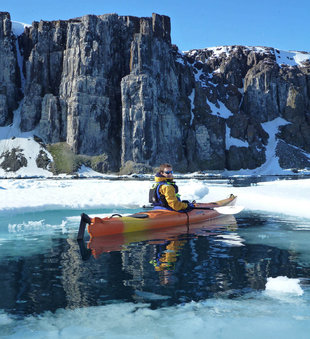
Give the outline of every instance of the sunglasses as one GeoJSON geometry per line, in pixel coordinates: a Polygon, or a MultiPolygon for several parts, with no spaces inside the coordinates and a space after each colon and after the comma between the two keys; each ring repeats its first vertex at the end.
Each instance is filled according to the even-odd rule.
{"type": "Polygon", "coordinates": [[[172,169],[171,171],[164,171],[164,173],[168,175],[169,174],[173,174],[173,173],[172,169]]]}

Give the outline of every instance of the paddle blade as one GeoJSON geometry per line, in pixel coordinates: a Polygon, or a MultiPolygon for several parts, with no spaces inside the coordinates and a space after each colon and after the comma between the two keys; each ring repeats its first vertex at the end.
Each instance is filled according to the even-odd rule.
{"type": "Polygon", "coordinates": [[[221,214],[230,215],[236,214],[240,212],[244,209],[244,206],[225,206],[221,207],[218,207],[212,208],[216,211],[221,214]]]}

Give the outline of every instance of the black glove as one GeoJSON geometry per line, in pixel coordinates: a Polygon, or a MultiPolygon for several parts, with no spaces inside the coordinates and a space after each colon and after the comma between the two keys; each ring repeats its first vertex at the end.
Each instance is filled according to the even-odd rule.
{"type": "Polygon", "coordinates": [[[194,209],[195,206],[191,203],[188,203],[188,204],[185,210],[183,211],[188,212],[189,212],[194,209]]]}
{"type": "Polygon", "coordinates": [[[188,204],[191,203],[187,200],[182,200],[182,203],[186,203],[188,204]]]}

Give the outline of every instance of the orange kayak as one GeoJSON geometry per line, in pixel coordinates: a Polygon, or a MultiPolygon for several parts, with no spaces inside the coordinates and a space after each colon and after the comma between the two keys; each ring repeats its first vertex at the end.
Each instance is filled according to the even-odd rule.
{"type": "MultiPolygon", "coordinates": [[[[82,214],[79,232],[77,240],[83,239],[86,223],[88,232],[91,238],[132,232],[136,232],[185,225],[197,223],[207,220],[214,219],[222,216],[221,209],[227,206],[234,206],[236,201],[236,196],[230,194],[230,197],[226,199],[214,202],[206,203],[199,203],[195,204],[195,208],[189,212],[185,213],[162,209],[154,209],[144,212],[136,213],[132,215],[122,216],[118,214],[103,218],[95,217],[91,218],[85,214],[82,214]]],[[[239,212],[232,210],[232,212],[224,213],[225,214],[233,214],[239,212]]]]}
{"type": "Polygon", "coordinates": [[[142,241],[146,241],[150,244],[165,244],[169,241],[174,241],[179,239],[182,235],[186,235],[190,232],[193,236],[205,236],[214,235],[213,231],[224,230],[235,231],[237,228],[237,223],[235,217],[232,215],[223,215],[223,217],[214,219],[207,220],[198,223],[187,225],[149,230],[145,230],[141,232],[131,232],[100,237],[93,237],[87,244],[87,249],[82,249],[81,253],[83,257],[83,252],[91,251],[88,255],[92,254],[94,258],[99,258],[102,253],[107,253],[113,251],[118,251],[125,250],[130,244],[142,241]]]}

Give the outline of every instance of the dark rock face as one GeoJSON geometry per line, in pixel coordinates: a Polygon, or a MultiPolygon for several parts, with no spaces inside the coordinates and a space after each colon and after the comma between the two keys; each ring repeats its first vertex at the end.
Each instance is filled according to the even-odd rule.
{"type": "Polygon", "coordinates": [[[48,156],[46,152],[42,150],[41,149],[36,159],[36,163],[38,168],[42,168],[43,169],[48,170],[51,163],[51,161],[48,156]]]}
{"type": "Polygon", "coordinates": [[[18,101],[20,97],[19,89],[20,85],[20,76],[17,62],[16,49],[15,42],[16,44],[16,39],[12,33],[12,27],[9,13],[5,12],[0,12],[0,126],[4,126],[9,124],[12,122],[13,114],[13,110],[18,107],[18,101]]]}
{"type": "MultiPolygon", "coordinates": [[[[99,158],[90,162],[94,169],[102,171],[117,171],[121,168],[152,168],[162,162],[171,162],[177,170],[183,171],[257,168],[265,163],[267,146],[272,138],[266,131],[263,124],[280,117],[288,123],[278,126],[276,153],[283,168],[299,168],[310,167],[310,161],[306,154],[310,152],[310,63],[288,66],[279,62],[280,52],[272,48],[252,48],[241,46],[231,46],[189,51],[183,54],[171,43],[169,17],[153,14],[152,18],[121,17],[115,14],[97,16],[91,15],[66,21],[34,22],[19,38],[19,45],[24,57],[25,88],[21,111],[21,131],[30,131],[35,129],[46,144],[67,143],[74,153],[99,158]],[[294,152],[294,157],[287,161],[289,152],[294,152]]],[[[12,121],[12,110],[17,107],[20,84],[14,36],[11,31],[11,25],[8,13],[0,13],[0,127],[12,121]]],[[[48,166],[47,158],[42,155],[38,157],[40,166],[48,166]]]]}
{"type": "Polygon", "coordinates": [[[27,165],[27,160],[24,155],[22,149],[17,148],[17,149],[13,148],[12,151],[8,151],[0,155],[0,165],[5,171],[10,172],[15,172],[19,170],[20,168],[28,166],[27,165]]]}
{"type": "MultiPolygon", "coordinates": [[[[21,129],[28,132],[38,126],[40,134],[46,143],[67,142],[75,153],[89,155],[105,154],[109,159],[108,170],[118,170],[120,166],[121,147],[122,111],[121,84],[122,78],[130,73],[130,63],[136,68],[136,61],[131,61],[134,53],[131,46],[133,40],[140,34],[150,35],[149,44],[155,39],[170,41],[170,22],[168,18],[155,15],[151,18],[120,17],[113,13],[112,15],[88,16],[67,21],[47,22],[34,23],[25,33],[21,40],[25,61],[26,76],[25,97],[21,113],[21,129]]],[[[148,45],[143,45],[143,52],[148,49],[148,45]]]]}
{"type": "MultiPolygon", "coordinates": [[[[310,65],[306,62],[301,65],[290,66],[277,62],[276,57],[279,52],[271,48],[250,48],[239,46],[232,46],[223,48],[202,50],[191,51],[186,55],[191,58],[193,66],[197,68],[197,61],[203,64],[204,74],[200,75],[201,81],[207,72],[213,75],[213,83],[218,84],[211,94],[210,101],[215,100],[222,102],[233,114],[226,119],[225,124],[230,129],[226,129],[226,161],[225,168],[234,169],[246,168],[253,169],[263,164],[266,160],[265,151],[270,138],[261,124],[281,117],[289,123],[284,126],[280,126],[277,137],[283,141],[278,144],[276,154],[279,158],[279,162],[283,169],[295,167],[300,168],[309,167],[309,158],[301,155],[304,151],[309,152],[309,130],[310,98],[309,93],[310,65]],[[247,147],[228,146],[227,140],[230,136],[239,140],[247,142],[247,147]],[[283,147],[283,143],[288,145],[295,146],[295,156],[287,162],[288,149],[292,150],[292,147],[283,147]],[[224,84],[225,90],[221,90],[224,84]]],[[[210,87],[210,75],[208,83],[210,87]]]]}
{"type": "Polygon", "coordinates": [[[165,35],[159,36],[142,33],[136,34],[131,46],[130,74],[123,78],[121,84],[122,110],[122,165],[131,160],[137,163],[145,163],[153,166],[159,162],[166,162],[170,159],[171,163],[177,163],[180,168],[187,168],[187,160],[185,156],[186,144],[186,131],[183,126],[190,121],[189,103],[188,96],[190,88],[183,90],[178,87],[179,78],[172,51],[170,47],[170,40],[167,40],[165,35]]]}

